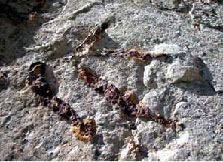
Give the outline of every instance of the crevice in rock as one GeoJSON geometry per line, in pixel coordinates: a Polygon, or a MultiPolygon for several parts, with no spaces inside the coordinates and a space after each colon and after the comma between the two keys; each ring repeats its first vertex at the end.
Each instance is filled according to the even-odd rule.
{"type": "Polygon", "coordinates": [[[223,26],[217,26],[205,25],[206,27],[214,29],[220,32],[223,32],[223,26]]]}
{"type": "Polygon", "coordinates": [[[2,71],[0,71],[0,92],[5,89],[7,89],[9,85],[8,78],[8,74],[2,71]]]}

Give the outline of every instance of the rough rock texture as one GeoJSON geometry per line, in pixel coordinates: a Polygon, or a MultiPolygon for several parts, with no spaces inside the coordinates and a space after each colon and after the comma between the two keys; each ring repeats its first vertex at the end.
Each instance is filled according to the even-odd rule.
{"type": "Polygon", "coordinates": [[[223,89],[223,21],[223,3],[219,0],[203,0],[199,1],[193,0],[32,0],[28,2],[24,0],[10,1],[4,0],[0,2],[0,7],[5,9],[0,11],[0,137],[0,160],[223,160],[223,99],[222,95],[223,89]],[[111,20],[111,24],[102,37],[99,46],[106,49],[138,48],[167,54],[166,56],[154,58],[146,64],[125,58],[113,57],[99,57],[89,56],[81,59],[81,63],[93,69],[104,79],[109,81],[120,89],[132,91],[137,95],[138,99],[151,106],[152,111],[166,117],[177,119],[184,125],[184,129],[175,131],[152,121],[146,121],[135,118],[136,129],[131,129],[128,121],[121,118],[116,110],[100,95],[93,90],[84,85],[82,81],[78,79],[76,70],[68,59],[75,54],[75,47],[87,36],[90,29],[96,25],[100,24],[107,19],[111,20]],[[51,68],[58,84],[57,96],[71,105],[81,117],[91,116],[97,121],[97,134],[92,141],[86,142],[77,140],[70,130],[70,124],[60,118],[45,107],[39,105],[35,95],[25,83],[30,64],[37,61],[46,62],[51,68]]]}

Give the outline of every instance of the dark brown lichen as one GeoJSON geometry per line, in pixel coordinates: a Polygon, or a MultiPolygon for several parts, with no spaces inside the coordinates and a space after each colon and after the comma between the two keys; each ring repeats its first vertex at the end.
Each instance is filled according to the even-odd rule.
{"type": "Polygon", "coordinates": [[[32,89],[35,93],[41,97],[50,98],[54,97],[53,96],[53,92],[50,89],[49,85],[45,77],[46,65],[46,64],[40,62],[36,62],[31,65],[29,69],[29,74],[27,78],[28,85],[30,85],[32,89]]]}
{"type": "Polygon", "coordinates": [[[171,119],[166,119],[162,117],[159,115],[153,114],[148,106],[143,105],[142,103],[137,101],[132,95],[128,93],[124,93],[112,84],[111,84],[104,80],[100,79],[94,71],[88,68],[80,68],[78,71],[78,76],[83,80],[85,84],[92,88],[97,92],[105,96],[105,99],[113,105],[117,109],[121,111],[123,117],[124,116],[125,116],[129,118],[134,118],[138,117],[140,118],[144,118],[148,120],[154,121],[158,123],[167,127],[170,127],[174,129],[176,128],[176,121],[171,119]]]}
{"type": "Polygon", "coordinates": [[[131,49],[127,50],[126,49],[116,50],[106,50],[106,49],[102,51],[101,55],[104,56],[122,57],[129,58],[133,60],[145,63],[149,61],[153,57],[151,53],[152,52],[135,49],[131,49]]]}
{"type": "Polygon", "coordinates": [[[45,74],[47,66],[45,63],[40,62],[36,62],[31,65],[29,69],[29,74],[27,78],[27,82],[29,86],[31,86],[32,89],[35,94],[37,94],[40,101],[43,105],[48,106],[48,108],[52,110],[64,119],[68,121],[73,125],[72,130],[76,137],[81,140],[91,140],[94,136],[96,133],[96,124],[94,120],[92,119],[81,119],[76,112],[70,105],[59,98],[57,98],[51,89],[45,77],[46,74],[45,74]]]}

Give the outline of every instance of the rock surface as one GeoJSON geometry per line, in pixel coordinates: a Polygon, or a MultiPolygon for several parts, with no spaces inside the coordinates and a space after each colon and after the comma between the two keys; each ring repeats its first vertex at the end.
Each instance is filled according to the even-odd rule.
{"type": "Polygon", "coordinates": [[[0,11],[0,129],[0,160],[196,160],[223,160],[223,95],[223,69],[222,65],[223,55],[223,5],[222,1],[168,0],[85,0],[72,1],[66,0],[31,0],[28,4],[25,0],[11,1],[4,0],[0,2],[0,7],[5,9],[0,11]],[[122,90],[128,90],[134,92],[139,99],[150,106],[154,113],[159,113],[163,116],[174,118],[184,125],[184,129],[175,131],[165,127],[153,121],[146,121],[139,119],[127,121],[120,117],[118,113],[103,97],[87,86],[77,77],[77,72],[68,59],[75,54],[75,48],[87,36],[90,29],[101,23],[107,19],[111,20],[111,24],[102,36],[99,47],[109,49],[123,49],[138,48],[167,54],[166,56],[156,57],[146,64],[125,58],[117,57],[99,57],[89,56],[81,59],[81,63],[95,70],[103,79],[107,80],[122,90]],[[37,61],[42,61],[47,63],[53,72],[50,76],[52,83],[57,82],[57,96],[72,106],[79,115],[84,117],[91,116],[97,121],[97,134],[92,141],[86,142],[77,140],[70,130],[70,124],[45,107],[39,105],[37,97],[25,83],[30,64],[37,61]],[[129,127],[130,122],[135,122],[135,130],[129,127]]]}
{"type": "Polygon", "coordinates": [[[200,70],[198,68],[191,66],[182,66],[178,64],[174,64],[169,67],[168,68],[167,72],[166,77],[170,79],[172,83],[183,82],[191,82],[195,83],[198,82],[198,83],[202,81],[201,78],[200,74],[200,70]]]}

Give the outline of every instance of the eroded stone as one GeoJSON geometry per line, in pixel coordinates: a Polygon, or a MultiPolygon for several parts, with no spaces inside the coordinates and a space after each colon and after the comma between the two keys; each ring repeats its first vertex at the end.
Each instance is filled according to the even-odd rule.
{"type": "Polygon", "coordinates": [[[166,78],[170,80],[171,83],[186,82],[198,83],[202,83],[202,78],[200,74],[200,69],[196,67],[190,66],[182,66],[178,64],[171,64],[173,65],[169,65],[166,75],[166,78]]]}
{"type": "Polygon", "coordinates": [[[163,93],[164,93],[163,91],[159,91],[154,89],[153,88],[150,92],[145,95],[142,101],[143,104],[148,105],[149,105],[150,108],[153,113],[157,113],[161,115],[163,115],[164,114],[163,109],[162,101],[161,101],[163,97],[163,93]]]}
{"type": "Polygon", "coordinates": [[[157,54],[177,54],[182,53],[182,51],[181,47],[175,44],[172,44],[162,43],[160,44],[155,46],[154,49],[154,53],[157,54]]]}
{"type": "Polygon", "coordinates": [[[192,21],[192,24],[196,25],[197,24],[203,24],[204,26],[213,28],[218,30],[223,31],[223,18],[222,20],[223,12],[223,6],[218,4],[219,3],[212,3],[207,5],[207,3],[194,3],[192,8],[190,12],[191,17],[192,21]]]}

